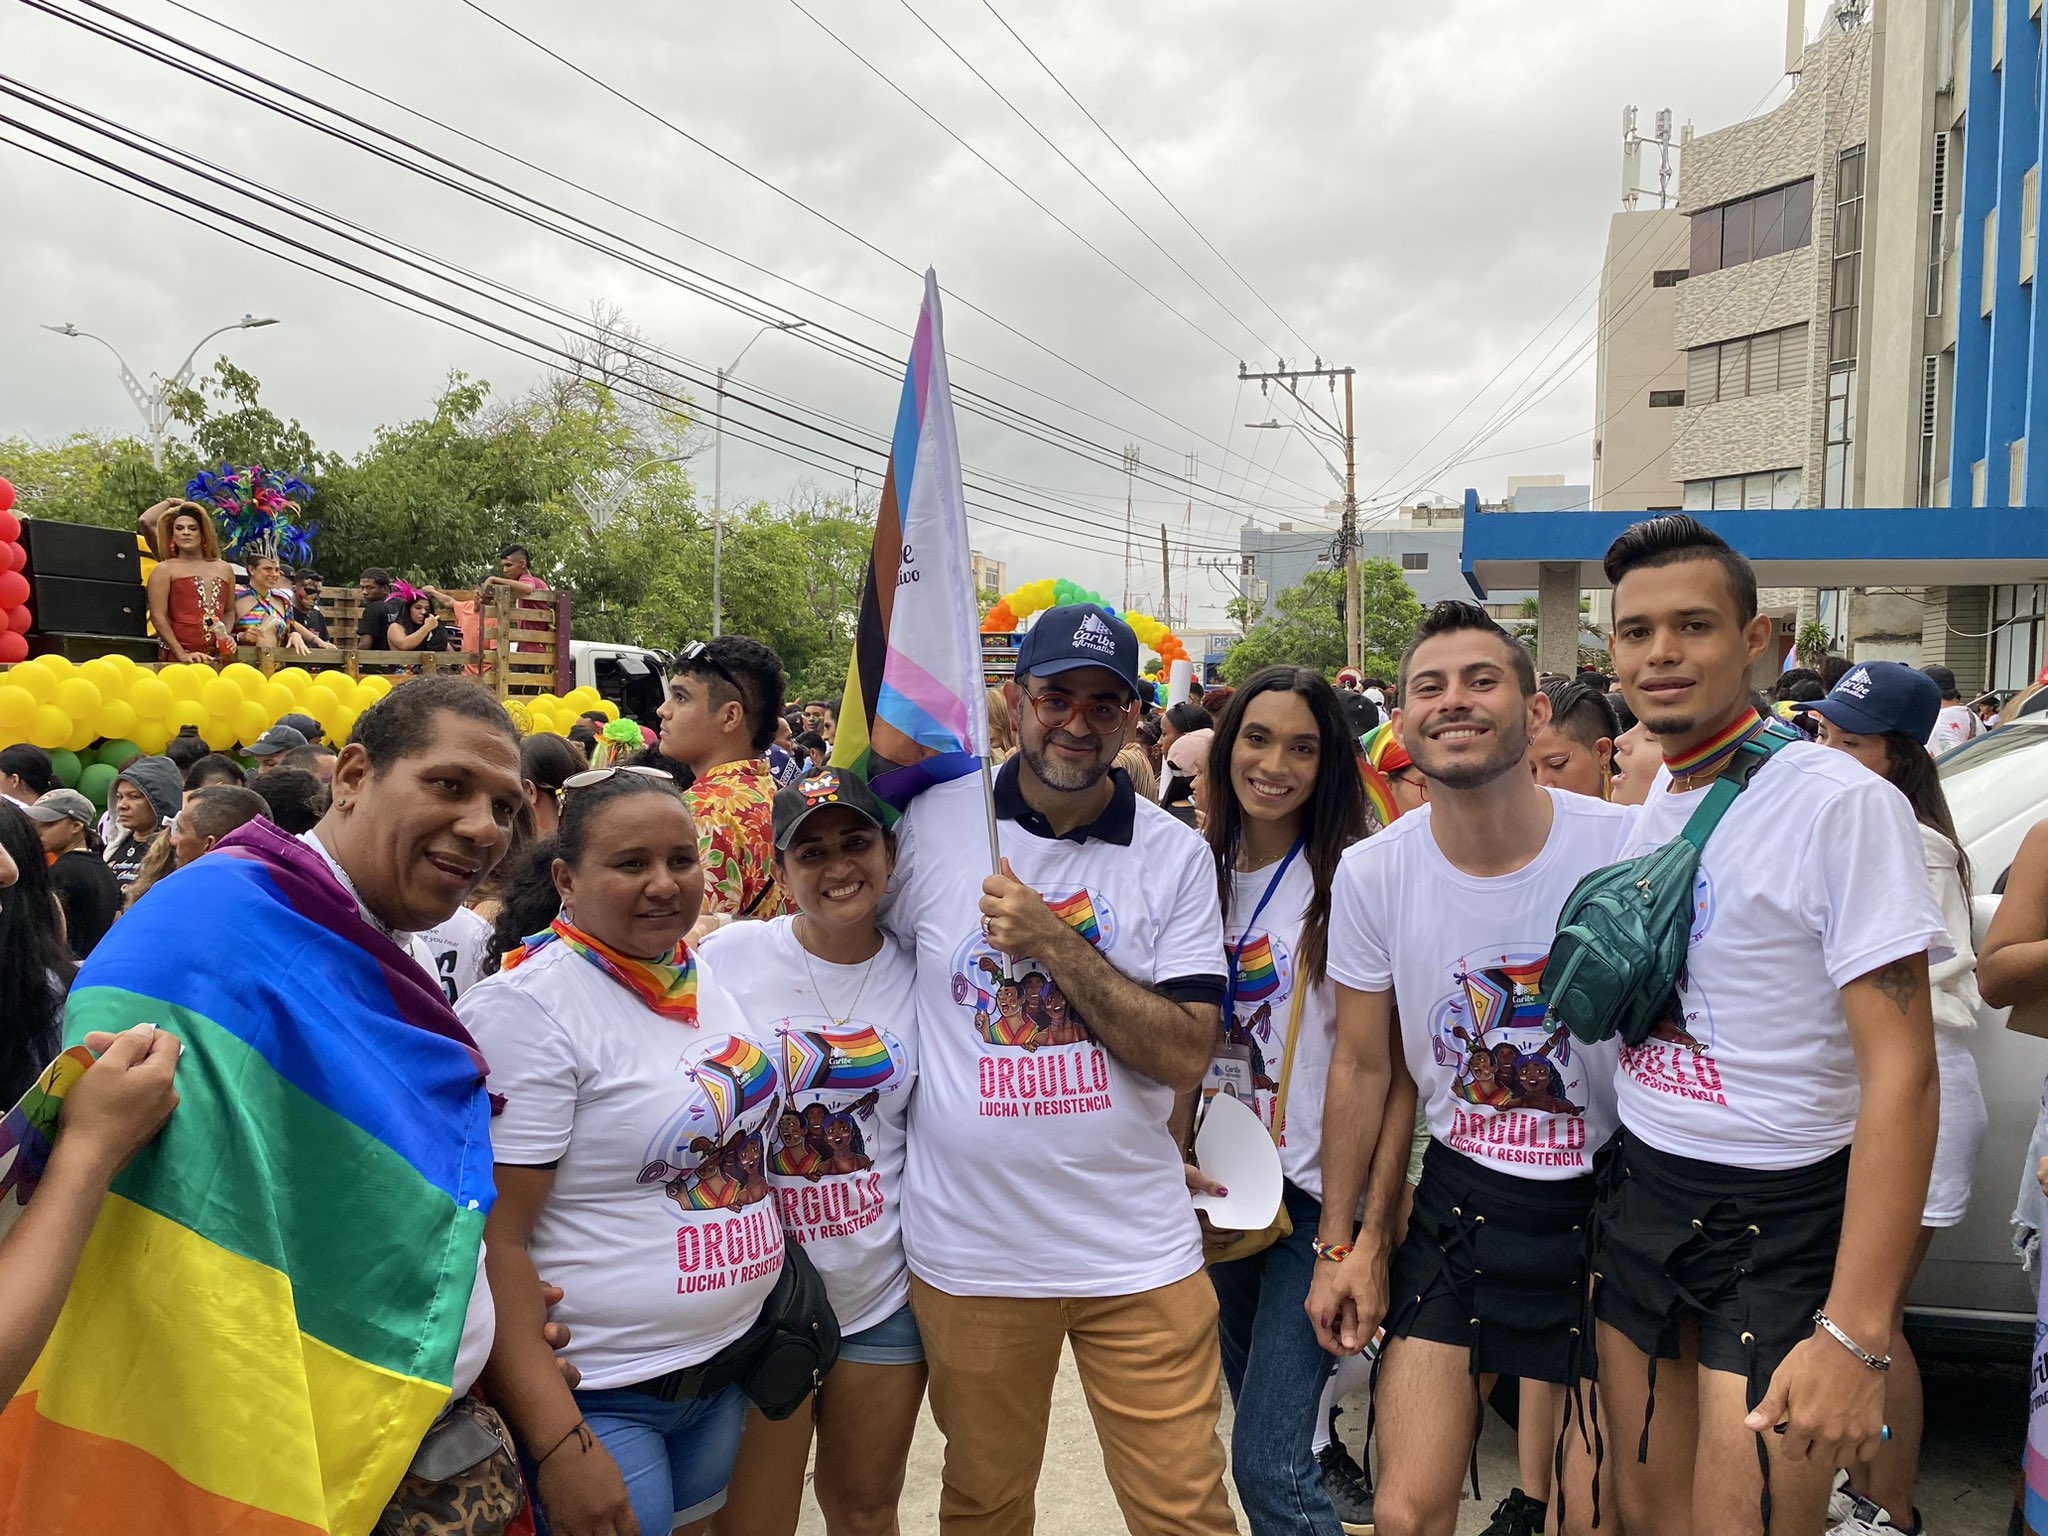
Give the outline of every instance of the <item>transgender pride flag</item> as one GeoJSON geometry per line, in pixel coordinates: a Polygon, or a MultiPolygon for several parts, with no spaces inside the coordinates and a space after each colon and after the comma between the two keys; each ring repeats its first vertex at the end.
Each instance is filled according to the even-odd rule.
{"type": "Polygon", "coordinates": [[[899,809],[926,787],[977,771],[987,751],[986,697],[981,670],[979,625],[972,592],[961,466],[942,335],[939,288],[930,270],[903,388],[831,764],[862,773],[880,798],[899,809]]]}

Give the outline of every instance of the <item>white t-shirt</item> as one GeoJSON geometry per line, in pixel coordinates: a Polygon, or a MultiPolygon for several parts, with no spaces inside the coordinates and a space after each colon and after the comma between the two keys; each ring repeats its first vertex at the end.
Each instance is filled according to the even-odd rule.
{"type": "Polygon", "coordinates": [[[481,978],[483,961],[488,952],[493,931],[491,924],[472,909],[460,906],[450,918],[418,936],[431,961],[431,969],[451,1005],[481,978]]]}
{"type": "MultiPolygon", "coordinates": [[[[1642,1046],[1622,1050],[1617,1084],[1621,1122],[1648,1145],[1676,1155],[1760,1171],[1804,1167],[1850,1143],[1860,1102],[1857,1070],[1839,995],[1840,987],[1892,961],[1923,952],[1943,959],[1950,945],[1930,887],[1917,824],[1902,794],[1843,753],[1799,741],[1781,748],[1739,795],[1707,842],[1695,891],[1695,920],[1675,1018],[1661,1022],[1642,1046]]],[[[1630,858],[1674,839],[1708,790],[1671,794],[1669,772],[1661,769],[1622,852],[1630,858]]]]}
{"type": "MultiPolygon", "coordinates": [[[[989,870],[982,786],[965,777],[924,792],[899,825],[899,874],[886,921],[915,951],[920,1081],[912,1103],[904,1205],[904,1242],[912,1273],[949,1294],[1048,1297],[1127,1295],[1182,1280],[1202,1267],[1199,1228],[1187,1195],[1181,1153],[1168,1129],[1175,1090],[1130,1068],[1098,1043],[1032,961],[1017,962],[1011,984],[998,984],[1004,965],[980,932],[979,899],[989,870]]],[[[1000,845],[1018,878],[1039,891],[1124,974],[1146,985],[1204,976],[1220,995],[1223,941],[1213,865],[1200,837],[1165,811],[1127,790],[1133,819],[1130,843],[1041,837],[1015,820],[999,820],[1000,845]]]]}
{"type": "MultiPolygon", "coordinates": [[[[1226,1022],[1226,1053],[1212,1062],[1208,1091],[1229,1090],[1249,1100],[1270,1129],[1285,1064],[1286,1032],[1297,986],[1301,927],[1314,893],[1314,878],[1305,856],[1296,856],[1286,869],[1254,927],[1250,922],[1279,866],[1233,874],[1233,899],[1225,924],[1226,953],[1243,941],[1233,1019],[1226,1022]]],[[[1320,1199],[1320,1136],[1325,1085],[1334,1042],[1334,987],[1327,979],[1304,996],[1279,1146],[1283,1175],[1297,1187],[1320,1199]]]]}
{"type": "Polygon", "coordinates": [[[554,1315],[573,1333],[569,1353],[590,1389],[626,1386],[705,1361],[752,1325],[782,1266],[783,1230],[765,1173],[765,1132],[772,1129],[781,1094],[772,1036],[759,1033],[700,957],[697,1028],[658,1016],[581,954],[557,941],[514,970],[485,978],[459,1000],[458,1010],[490,1062],[489,1087],[507,1102],[492,1124],[494,1156],[501,1164],[555,1167],[555,1180],[527,1246],[540,1276],[566,1292],[554,1315]]]}
{"type": "Polygon", "coordinates": [[[1984,732],[1985,726],[1968,706],[1959,703],[1942,706],[1928,742],[1928,750],[1937,756],[1955,746],[1973,739],[1984,732]]]}
{"type": "Polygon", "coordinates": [[[1586,874],[1613,861],[1633,813],[1602,801],[1553,789],[1551,829],[1540,853],[1524,867],[1504,876],[1476,877],[1456,868],[1437,846],[1427,805],[1346,851],[1333,886],[1329,970],[1337,981],[1361,991],[1395,993],[1405,1058],[1434,1139],[1466,1157],[1521,1177],[1555,1181],[1591,1174],[1594,1156],[1616,1129],[1613,1043],[1586,1047],[1547,1015],[1539,984],[1561,907],[1586,874]]]}
{"type": "Polygon", "coordinates": [[[885,1320],[907,1302],[909,1284],[901,1233],[907,1115],[917,1071],[913,962],[899,941],[885,934],[882,948],[869,962],[841,967],[808,954],[795,937],[793,916],[729,924],[704,940],[700,950],[752,1020],[779,1039],[785,1100],[768,1142],[768,1173],[788,1236],[802,1243],[824,1280],[843,1334],[854,1334],[885,1320]]]}

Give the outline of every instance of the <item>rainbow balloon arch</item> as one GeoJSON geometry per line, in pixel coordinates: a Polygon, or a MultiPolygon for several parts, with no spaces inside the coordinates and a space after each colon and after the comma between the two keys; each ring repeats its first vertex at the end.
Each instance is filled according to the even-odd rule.
{"type": "Polygon", "coordinates": [[[1045,609],[1077,603],[1096,605],[1127,622],[1141,643],[1153,650],[1169,673],[1175,660],[1191,660],[1182,641],[1161,621],[1136,611],[1120,612],[1097,593],[1066,580],[1046,578],[1024,584],[1002,598],[981,622],[982,634],[1005,634],[1014,632],[1022,621],[1045,609]]]}

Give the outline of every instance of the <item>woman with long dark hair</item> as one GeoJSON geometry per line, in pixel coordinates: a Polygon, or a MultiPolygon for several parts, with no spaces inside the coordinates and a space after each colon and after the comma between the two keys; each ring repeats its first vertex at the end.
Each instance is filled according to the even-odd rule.
{"type": "Polygon", "coordinates": [[[1319,1403],[1331,1366],[1305,1315],[1319,1220],[1322,1090],[1334,1038],[1335,996],[1325,965],[1331,887],[1340,859],[1367,828],[1356,744],[1333,688],[1314,670],[1278,665],[1255,674],[1231,698],[1217,724],[1203,773],[1204,833],[1214,859],[1228,962],[1223,1028],[1207,1088],[1219,1092],[1226,1083],[1254,1107],[1278,1139],[1292,1233],[1256,1255],[1230,1262],[1231,1234],[1211,1234],[1211,1275],[1218,1297],[1222,1360],[1236,1409],[1231,1462],[1241,1501],[1255,1536],[1291,1533],[1337,1536],[1345,1524],[1367,1518],[1357,1469],[1334,1439],[1319,1461],[1311,1450],[1319,1403]]]}
{"type": "Polygon", "coordinates": [[[15,880],[0,893],[0,1104],[12,1106],[59,1050],[64,999],[77,969],[63,934],[62,920],[40,836],[28,816],[12,804],[0,800],[0,849],[15,868],[15,880]]]}
{"type": "MultiPolygon", "coordinates": [[[[1960,1224],[1968,1207],[1974,1167],[1987,1131],[1988,1115],[1966,1032],[1974,1028],[1977,1002],[1968,858],[1962,850],[1927,742],[1942,706],[1941,689],[1922,672],[1899,663],[1879,662],[1856,665],[1826,698],[1805,706],[1820,717],[1819,741],[1848,755],[1902,791],[1920,824],[1927,875],[1944,918],[1952,954],[1928,967],[1941,1102],[1935,1156],[1908,1283],[1923,1260],[1936,1230],[1960,1224]]],[[[1885,1379],[1885,1418],[1892,1433],[1871,1462],[1849,1468],[1849,1484],[1836,1498],[1844,1502],[1860,1499],[1878,1507],[1870,1523],[1882,1518],[1904,1530],[1919,1528],[1913,1504],[1923,1426],[1922,1391],[1916,1360],[1902,1325],[1904,1287],[1892,1330],[1894,1367],[1885,1379]]]]}

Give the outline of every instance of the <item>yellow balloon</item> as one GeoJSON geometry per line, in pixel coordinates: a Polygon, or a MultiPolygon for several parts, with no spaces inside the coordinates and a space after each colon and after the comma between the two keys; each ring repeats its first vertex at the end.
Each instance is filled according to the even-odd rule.
{"type": "Polygon", "coordinates": [[[344,672],[337,669],[324,670],[313,678],[311,691],[324,691],[338,698],[347,696],[355,687],[354,681],[344,672]]]}
{"type": "Polygon", "coordinates": [[[244,701],[240,688],[230,679],[223,676],[215,678],[203,684],[199,693],[199,701],[211,716],[232,722],[235,713],[244,701]]]}
{"type": "Polygon", "coordinates": [[[173,737],[189,726],[202,732],[209,718],[204,706],[195,700],[181,699],[173,704],[164,719],[164,725],[173,737]]]}
{"type": "Polygon", "coordinates": [[[127,699],[139,717],[148,720],[161,720],[177,700],[169,686],[154,674],[141,673],[132,680],[127,691],[127,699]]]}
{"type": "Polygon", "coordinates": [[[275,672],[270,680],[274,684],[285,686],[296,697],[304,691],[312,682],[311,675],[303,668],[296,666],[288,666],[275,672]]]}
{"type": "Polygon", "coordinates": [[[131,678],[144,669],[131,657],[121,652],[112,652],[102,659],[112,664],[125,677],[131,678]]]}
{"type": "Polygon", "coordinates": [[[45,668],[25,662],[15,666],[4,674],[9,685],[18,687],[29,693],[37,704],[48,704],[54,701],[56,680],[45,668]]]}
{"type": "Polygon", "coordinates": [[[131,740],[146,754],[153,755],[162,753],[171,738],[162,721],[145,719],[137,722],[127,734],[127,739],[131,740]]]}
{"type": "Polygon", "coordinates": [[[181,702],[197,702],[206,683],[216,680],[211,669],[194,664],[172,664],[161,669],[156,676],[171,690],[175,699],[181,702]]]}
{"type": "Polygon", "coordinates": [[[357,696],[373,702],[386,696],[391,690],[391,683],[388,677],[380,675],[373,675],[360,680],[357,687],[357,696]]]}
{"type": "Polygon", "coordinates": [[[95,723],[98,735],[108,740],[132,739],[131,734],[138,722],[137,714],[130,702],[120,698],[109,698],[101,704],[95,723]]]}
{"type": "Polygon", "coordinates": [[[294,711],[297,700],[291,689],[284,684],[271,680],[261,684],[250,697],[252,701],[263,709],[268,720],[274,721],[283,715],[294,711]]]}
{"type": "Polygon", "coordinates": [[[275,717],[260,702],[246,701],[237,708],[234,718],[235,734],[240,743],[246,746],[257,740],[271,724],[275,717]]]}
{"type": "Polygon", "coordinates": [[[621,713],[618,705],[610,699],[601,699],[595,707],[604,713],[608,720],[615,720],[619,718],[621,713]]]}
{"type": "Polygon", "coordinates": [[[27,667],[38,667],[50,674],[53,680],[59,680],[72,674],[77,668],[67,657],[52,653],[30,659],[20,664],[27,667]]]}
{"type": "Polygon", "coordinates": [[[361,711],[353,707],[343,707],[337,711],[333,723],[328,727],[327,734],[335,741],[345,743],[352,732],[361,711]]]}
{"type": "Polygon", "coordinates": [[[53,703],[75,722],[89,723],[96,715],[102,701],[100,691],[83,676],[73,675],[66,677],[57,684],[53,703]]]}
{"type": "Polygon", "coordinates": [[[69,717],[53,704],[39,704],[37,708],[35,718],[28,729],[26,738],[31,744],[49,751],[61,748],[70,736],[73,728],[69,717]]]}
{"type": "Polygon", "coordinates": [[[211,751],[224,753],[230,751],[236,743],[238,733],[235,719],[231,716],[226,717],[209,715],[199,727],[199,734],[211,751]]]}
{"type": "Polygon", "coordinates": [[[61,744],[64,749],[76,753],[83,751],[90,747],[99,737],[95,722],[90,719],[81,719],[73,722],[70,733],[61,744]]]}
{"type": "Polygon", "coordinates": [[[234,662],[223,668],[220,674],[222,678],[232,682],[241,691],[245,693],[262,686],[266,680],[260,671],[247,663],[234,662]]]}
{"type": "Polygon", "coordinates": [[[88,661],[79,668],[79,675],[91,683],[105,699],[123,695],[126,690],[126,677],[121,668],[109,657],[100,657],[88,661]]]}
{"type": "Polygon", "coordinates": [[[0,674],[0,733],[6,734],[10,740],[20,739],[22,734],[35,720],[38,701],[32,693],[10,681],[11,674],[0,674]]]}

